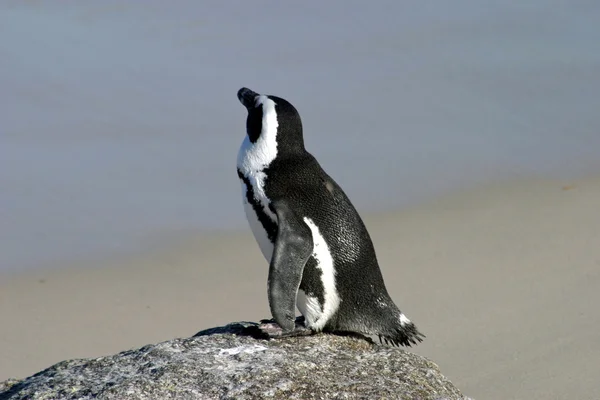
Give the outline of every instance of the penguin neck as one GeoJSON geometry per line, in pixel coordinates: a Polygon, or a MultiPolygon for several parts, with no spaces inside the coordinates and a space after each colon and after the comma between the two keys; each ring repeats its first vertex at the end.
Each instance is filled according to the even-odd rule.
{"type": "Polygon", "coordinates": [[[276,140],[269,140],[261,137],[253,144],[247,135],[241,145],[238,155],[237,166],[240,171],[246,175],[255,173],[263,170],[269,166],[278,155],[277,143],[276,140]]]}
{"type": "Polygon", "coordinates": [[[302,141],[294,143],[279,143],[277,140],[277,134],[260,136],[254,143],[246,136],[242,143],[238,154],[237,165],[238,169],[246,175],[256,173],[268,168],[271,163],[277,159],[285,159],[292,158],[296,156],[300,156],[306,153],[302,141]]]}

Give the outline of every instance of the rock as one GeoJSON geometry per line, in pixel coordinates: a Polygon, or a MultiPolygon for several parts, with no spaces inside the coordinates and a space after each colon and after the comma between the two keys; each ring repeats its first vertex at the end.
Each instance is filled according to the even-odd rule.
{"type": "Polygon", "coordinates": [[[176,339],[105,357],[64,361],[23,380],[10,380],[0,383],[0,400],[37,399],[290,399],[466,399],[452,383],[441,374],[437,366],[427,359],[401,349],[377,345],[356,337],[321,334],[312,336],[271,340],[256,339],[256,323],[241,322],[203,331],[190,338],[176,339]]]}

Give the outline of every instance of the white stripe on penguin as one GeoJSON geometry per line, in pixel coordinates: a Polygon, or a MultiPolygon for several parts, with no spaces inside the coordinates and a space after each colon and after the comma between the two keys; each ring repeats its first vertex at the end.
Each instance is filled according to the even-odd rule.
{"type": "Polygon", "coordinates": [[[316,330],[322,329],[327,322],[339,308],[340,299],[335,282],[335,270],[333,257],[327,244],[319,229],[313,221],[309,218],[305,216],[304,221],[311,230],[314,244],[313,251],[313,256],[317,262],[317,266],[321,271],[321,278],[324,291],[324,303],[322,306],[322,312],[315,321],[308,321],[315,323],[309,327],[316,330]]]}

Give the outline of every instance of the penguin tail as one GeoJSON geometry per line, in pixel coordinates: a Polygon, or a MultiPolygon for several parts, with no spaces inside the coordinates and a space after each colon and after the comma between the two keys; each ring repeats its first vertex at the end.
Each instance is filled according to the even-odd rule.
{"type": "Polygon", "coordinates": [[[423,341],[426,336],[419,331],[415,324],[402,314],[401,313],[400,322],[394,326],[394,328],[386,332],[377,335],[381,344],[385,344],[398,347],[401,346],[411,347],[423,341]]]}

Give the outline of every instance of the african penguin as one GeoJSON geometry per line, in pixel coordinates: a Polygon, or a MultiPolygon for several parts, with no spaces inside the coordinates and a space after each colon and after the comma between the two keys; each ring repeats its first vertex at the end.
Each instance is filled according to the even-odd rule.
{"type": "Polygon", "coordinates": [[[256,240],[264,256],[270,265],[267,286],[269,306],[275,323],[265,325],[264,331],[271,337],[304,335],[323,331],[335,333],[353,333],[396,345],[410,346],[422,341],[424,337],[413,323],[396,306],[386,290],[370,236],[361,218],[344,192],[305,148],[301,119],[295,107],[284,99],[276,96],[259,94],[247,88],[242,88],[237,93],[238,99],[247,108],[246,134],[238,154],[237,171],[242,184],[243,201],[246,215],[256,240]],[[304,325],[297,323],[295,315],[296,306],[304,318],[304,325]]]}

